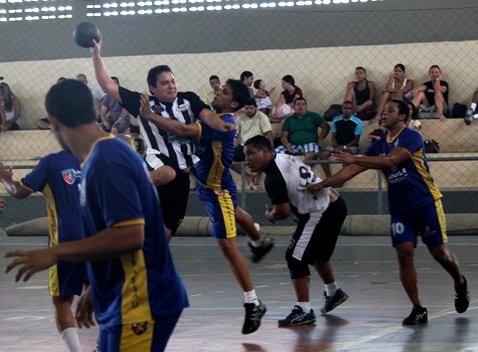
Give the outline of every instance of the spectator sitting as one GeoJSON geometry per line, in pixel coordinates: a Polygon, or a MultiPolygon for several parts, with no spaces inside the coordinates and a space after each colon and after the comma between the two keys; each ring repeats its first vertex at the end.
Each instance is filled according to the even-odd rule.
{"type": "Polygon", "coordinates": [[[375,116],[372,120],[374,122],[378,122],[380,118],[385,105],[389,100],[394,99],[403,100],[406,102],[411,100],[413,93],[414,81],[406,78],[406,70],[404,64],[396,64],[394,67],[394,72],[389,78],[385,87],[382,92],[377,108],[377,112],[375,116]]]}
{"type": "Polygon", "coordinates": [[[297,97],[294,102],[294,107],[295,113],[288,117],[283,123],[281,135],[281,143],[283,144],[275,149],[276,153],[287,153],[295,155],[304,155],[305,160],[315,160],[320,151],[320,145],[329,132],[330,128],[329,124],[318,114],[307,110],[307,103],[306,99],[302,97],[297,97]],[[319,137],[317,139],[317,131],[320,126],[321,130],[319,137]]]}
{"type": "Polygon", "coordinates": [[[240,81],[244,83],[248,88],[249,90],[251,98],[252,97],[254,96],[254,92],[252,87],[254,79],[253,74],[252,72],[248,71],[243,71],[240,76],[240,81]]]}
{"type": "Polygon", "coordinates": [[[294,102],[296,98],[303,97],[302,90],[295,85],[295,81],[294,77],[290,75],[285,75],[282,79],[281,85],[284,90],[281,93],[277,102],[274,107],[271,118],[272,122],[280,122],[286,117],[292,114],[294,110],[294,102]]]}
{"type": "MultiPolygon", "coordinates": [[[[363,133],[362,122],[357,116],[352,114],[353,108],[353,103],[350,101],[345,101],[342,105],[342,114],[334,118],[331,124],[331,134],[332,145],[325,150],[321,151],[319,156],[321,160],[328,160],[333,150],[339,149],[344,150],[352,154],[359,154],[359,140],[362,133],[363,133]]],[[[329,177],[331,173],[329,164],[323,163],[322,167],[326,176],[329,177]]]]}
{"type": "Polygon", "coordinates": [[[8,84],[3,81],[0,85],[0,131],[11,130],[20,130],[20,123],[22,112],[22,104],[19,98],[15,95],[13,93],[8,84]]]}
{"type": "Polygon", "coordinates": [[[212,90],[207,93],[204,98],[204,102],[211,107],[212,100],[213,100],[216,95],[216,94],[221,88],[221,83],[219,78],[217,75],[213,75],[209,77],[209,84],[212,89],[212,90]]]}
{"type": "Polygon", "coordinates": [[[346,95],[344,101],[351,101],[353,106],[353,113],[360,117],[363,121],[371,118],[367,115],[371,112],[373,113],[373,109],[376,91],[375,82],[367,80],[366,73],[366,69],[360,66],[355,68],[355,73],[357,81],[347,83],[347,90],[346,95]]]}
{"type": "Polygon", "coordinates": [[[474,120],[478,119],[478,113],[477,109],[478,101],[478,88],[477,88],[474,93],[472,99],[472,101],[468,109],[464,119],[466,125],[470,125],[474,120]]]}
{"type": "MultiPolygon", "coordinates": [[[[51,126],[50,127],[50,122],[48,117],[43,118],[39,119],[38,119],[36,123],[37,128],[43,130],[50,130],[51,126]]],[[[59,77],[56,83],[58,83],[67,79],[64,77],[59,77]]]]}
{"type": "MultiPolygon", "coordinates": [[[[123,134],[130,126],[130,120],[131,116],[119,103],[107,95],[105,95],[102,100],[101,116],[101,121],[100,125],[103,130],[107,132],[110,132],[114,135],[123,134]]],[[[117,77],[113,76],[111,78],[119,87],[119,80],[117,77]]]]}
{"type": "MultiPolygon", "coordinates": [[[[250,98],[245,105],[244,110],[244,114],[240,115],[237,121],[237,129],[236,146],[234,151],[233,160],[235,162],[241,162],[245,161],[244,144],[247,140],[258,135],[263,135],[272,143],[272,128],[268,117],[260,111],[258,111],[256,101],[254,98],[250,98]]],[[[245,174],[247,185],[249,185],[250,190],[259,190],[261,182],[261,173],[252,174],[246,170],[245,174]]],[[[238,173],[241,173],[241,168],[239,164],[231,164],[231,169],[238,173]]]]}
{"type": "Polygon", "coordinates": [[[265,82],[263,80],[259,79],[255,81],[254,82],[254,87],[256,90],[254,97],[256,100],[257,105],[257,109],[262,112],[266,115],[269,116],[269,114],[272,108],[272,102],[270,96],[270,94],[274,92],[275,88],[275,87],[271,88],[270,92],[266,90],[265,82]]]}
{"type": "Polygon", "coordinates": [[[100,89],[90,85],[88,82],[86,75],[82,73],[81,73],[76,76],[76,79],[85,84],[88,86],[93,96],[94,105],[96,113],[97,121],[101,123],[101,118],[102,100],[105,95],[105,93],[101,90],[100,89]]]}
{"type": "Polygon", "coordinates": [[[418,86],[413,92],[413,96],[412,103],[421,110],[424,108],[436,109],[438,117],[441,121],[445,121],[448,110],[448,103],[449,87],[447,82],[442,79],[442,71],[438,65],[432,65],[429,70],[429,75],[431,80],[426,82],[422,85],[418,86]]]}

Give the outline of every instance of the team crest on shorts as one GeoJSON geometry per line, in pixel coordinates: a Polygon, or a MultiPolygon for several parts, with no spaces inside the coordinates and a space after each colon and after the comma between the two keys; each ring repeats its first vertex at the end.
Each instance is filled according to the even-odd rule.
{"type": "Polygon", "coordinates": [[[72,185],[75,183],[76,179],[76,175],[77,171],[74,169],[65,169],[67,170],[62,170],[62,176],[64,180],[67,184],[72,185]]]}
{"type": "Polygon", "coordinates": [[[146,320],[145,322],[139,323],[133,323],[131,326],[131,328],[134,334],[139,336],[143,334],[147,331],[148,327],[148,323],[146,320]]]}

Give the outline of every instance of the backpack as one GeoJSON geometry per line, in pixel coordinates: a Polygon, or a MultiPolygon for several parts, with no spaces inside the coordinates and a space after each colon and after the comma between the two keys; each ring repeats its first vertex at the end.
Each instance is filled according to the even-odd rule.
{"type": "Polygon", "coordinates": [[[333,104],[329,106],[329,107],[325,112],[323,117],[325,121],[331,121],[337,116],[341,115],[342,113],[342,105],[340,104],[333,104]]]}
{"type": "Polygon", "coordinates": [[[429,139],[424,141],[424,147],[425,151],[427,154],[434,153],[439,153],[440,151],[440,147],[438,142],[433,139],[429,139]]]}

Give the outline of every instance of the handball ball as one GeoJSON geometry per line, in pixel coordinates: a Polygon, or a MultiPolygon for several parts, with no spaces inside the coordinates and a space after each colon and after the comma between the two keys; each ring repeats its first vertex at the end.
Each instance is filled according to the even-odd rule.
{"type": "Polygon", "coordinates": [[[77,45],[81,47],[88,48],[93,46],[93,40],[99,41],[101,34],[98,28],[94,24],[86,22],[82,22],[77,25],[73,33],[74,39],[77,45]]]}

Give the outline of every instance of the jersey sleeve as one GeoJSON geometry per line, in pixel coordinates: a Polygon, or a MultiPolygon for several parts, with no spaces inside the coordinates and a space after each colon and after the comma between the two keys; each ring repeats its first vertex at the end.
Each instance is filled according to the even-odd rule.
{"type": "Polygon", "coordinates": [[[286,182],[282,176],[278,173],[273,173],[275,174],[268,175],[266,179],[265,186],[266,191],[270,200],[272,204],[276,205],[279,204],[288,203],[289,201],[286,182]]]}
{"type": "Polygon", "coordinates": [[[144,223],[144,214],[136,180],[134,176],[135,172],[140,172],[143,170],[134,171],[132,166],[129,168],[121,168],[113,169],[106,166],[101,168],[96,168],[89,176],[91,181],[87,182],[88,186],[88,197],[94,197],[98,202],[97,206],[102,213],[102,217],[105,221],[106,227],[113,227],[119,224],[140,224],[144,223]]]}
{"type": "Polygon", "coordinates": [[[334,118],[331,123],[331,128],[330,132],[332,133],[336,133],[337,132],[336,121],[337,121],[336,118],[334,118]]]}
{"type": "Polygon", "coordinates": [[[353,121],[356,123],[356,127],[354,133],[357,137],[357,135],[362,135],[363,131],[363,125],[362,121],[358,118],[354,117],[352,117],[353,121]]]}
{"type": "Polygon", "coordinates": [[[322,126],[322,125],[325,121],[319,114],[315,113],[313,113],[313,120],[315,124],[319,127],[322,126]]]}
{"type": "Polygon", "coordinates": [[[184,99],[185,99],[189,101],[191,105],[191,109],[193,114],[195,118],[199,118],[199,115],[203,109],[207,109],[210,110],[210,106],[205,103],[204,103],[198,95],[192,92],[184,92],[183,94],[182,92],[184,99]]]}
{"type": "Polygon", "coordinates": [[[419,149],[423,148],[423,140],[420,134],[415,131],[409,129],[408,133],[403,133],[403,135],[399,136],[398,144],[397,147],[401,147],[406,149],[412,154],[419,150],[419,149]]]}
{"type": "Polygon", "coordinates": [[[37,165],[33,169],[33,170],[22,179],[21,179],[20,183],[30,189],[34,192],[41,191],[44,189],[47,184],[48,180],[48,171],[50,162],[48,157],[44,157],[46,158],[41,159],[37,165]]]}
{"type": "Polygon", "coordinates": [[[383,137],[383,138],[373,143],[364,151],[364,155],[369,156],[375,156],[380,155],[383,149],[383,144],[385,140],[385,137],[383,137]]]}
{"type": "MultiPolygon", "coordinates": [[[[225,140],[230,134],[234,135],[232,137],[234,138],[236,134],[236,131],[223,132],[212,128],[202,121],[198,122],[201,131],[199,139],[202,140],[225,140]]],[[[233,116],[229,114],[220,115],[224,122],[236,124],[233,116]]]]}
{"type": "Polygon", "coordinates": [[[131,91],[125,88],[120,86],[119,88],[119,92],[121,99],[121,104],[132,116],[136,117],[139,115],[140,107],[140,93],[131,91]]]}
{"type": "Polygon", "coordinates": [[[261,117],[260,124],[262,133],[264,134],[270,131],[272,131],[272,127],[269,119],[266,115],[262,114],[261,117]]]}

